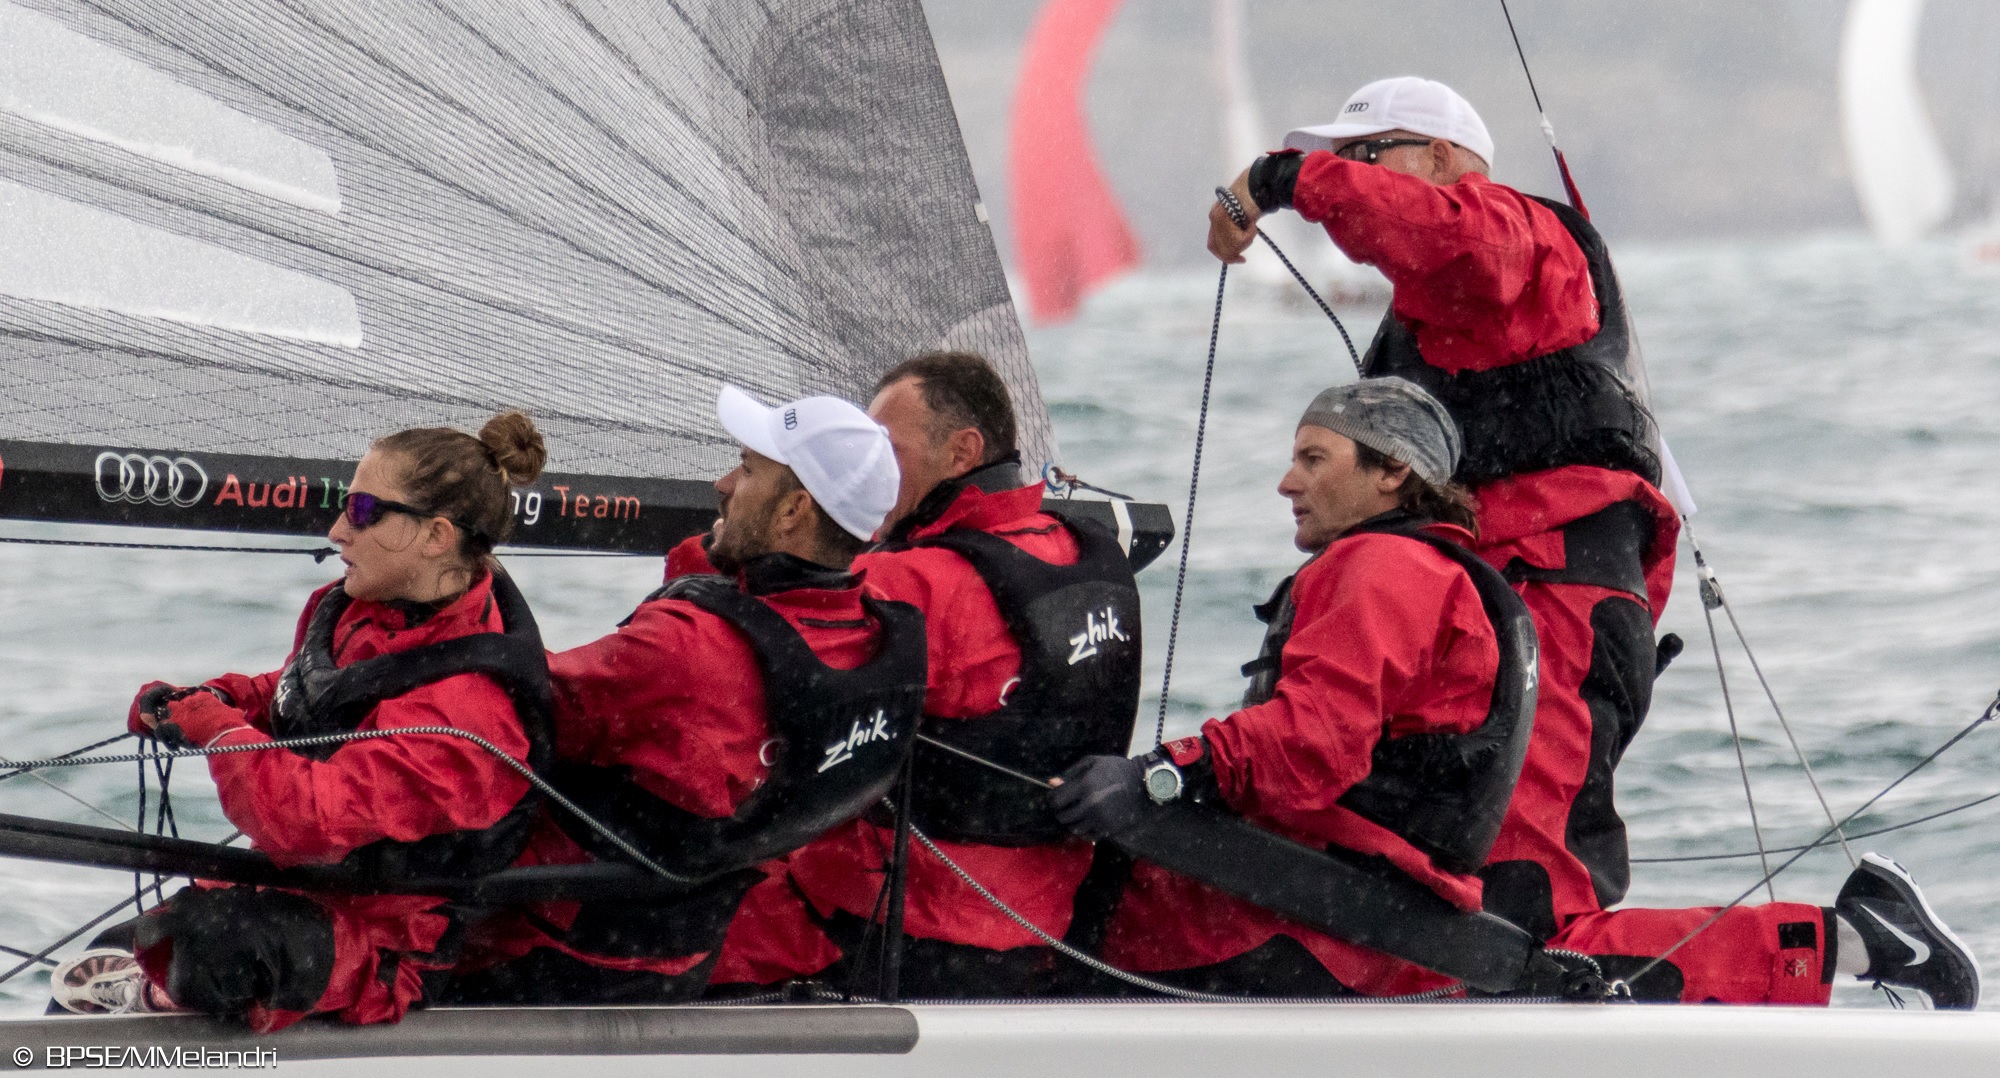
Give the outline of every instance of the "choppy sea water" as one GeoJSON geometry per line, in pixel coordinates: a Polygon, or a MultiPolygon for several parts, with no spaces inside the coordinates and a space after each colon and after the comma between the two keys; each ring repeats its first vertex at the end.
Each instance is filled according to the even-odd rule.
{"type": "MultiPolygon", "coordinates": [[[[1701,507],[1693,525],[1836,812],[1845,814],[1977,715],[2000,687],[2000,490],[2000,278],[1965,272],[1948,245],[1886,253],[1858,238],[1623,250],[1621,267],[1650,362],[1656,408],[1701,507]]],[[[119,731],[132,692],[149,678],[188,682],[225,670],[269,670],[282,660],[301,602],[330,573],[302,558],[0,546],[0,758],[57,753],[119,731]]],[[[1274,492],[1299,410],[1324,385],[1353,376],[1338,339],[1316,310],[1284,298],[1233,288],[1222,334],[1166,733],[1170,738],[1232,708],[1261,629],[1248,609],[1298,564],[1287,506],[1274,492]]],[[[1094,483],[1183,509],[1215,278],[1206,273],[1132,278],[1097,298],[1077,322],[1030,336],[1069,467],[1094,483]]],[[[1661,628],[1686,638],[1689,649],[1659,682],[1652,715],[1618,773],[1618,793],[1637,858],[1752,851],[1755,845],[1685,544],[1681,571],[1661,628]]],[[[1913,870],[1942,914],[2000,974],[2000,848],[2000,802],[1854,845],[1891,854],[1913,870]]],[[[658,579],[654,559],[510,559],[553,647],[574,646],[608,630],[658,579]]],[[[1815,837],[1825,820],[1741,652],[1725,635],[1724,656],[1767,845],[1788,846],[1815,837]]],[[[130,876],[7,860],[0,863],[0,945],[35,950],[132,892],[130,876]]],[[[2000,791],[2000,730],[1981,730],[1856,821],[1868,831],[2000,791]]],[[[93,810],[30,778],[0,782],[0,811],[95,823],[136,812],[132,766],[50,772],[49,779],[93,810]]],[[[1761,875],[1755,859],[1638,865],[1629,905],[1707,905],[1735,898],[1761,875]]],[[[1144,574],[1149,683],[1136,742],[1152,741],[1179,545],[1144,574]]],[[[1839,850],[1810,853],[1775,882],[1780,899],[1829,903],[1848,867],[1839,850]]],[[[174,802],[183,835],[217,838],[229,830],[198,767],[176,775],[174,802]]],[[[46,978],[24,975],[0,987],[0,1014],[39,1010],[46,978]]],[[[131,538],[104,530],[5,524],[7,535],[131,538]]],[[[1837,1003],[1879,1007],[1881,1000],[1860,986],[1841,988],[1837,1003]]],[[[1343,312],[1362,345],[1380,311],[1343,312]]]]}

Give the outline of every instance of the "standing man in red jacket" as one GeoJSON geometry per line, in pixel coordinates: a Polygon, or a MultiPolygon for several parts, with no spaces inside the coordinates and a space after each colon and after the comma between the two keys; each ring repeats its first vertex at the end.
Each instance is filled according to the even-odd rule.
{"type": "MultiPolygon", "coordinates": [[[[929,662],[925,734],[1029,774],[1053,776],[1090,753],[1123,753],[1129,743],[1139,692],[1139,616],[1136,584],[1127,557],[1110,534],[1041,512],[1042,485],[1021,482],[1013,404],[1002,381],[983,357],[943,352],[907,360],[883,375],[870,413],[889,430],[902,472],[902,489],[875,549],[857,559],[871,586],[926,613],[929,662]]],[[[930,746],[919,745],[912,807],[915,826],[1007,905],[1058,938],[1070,929],[1075,897],[1092,865],[1092,844],[1071,838],[1050,814],[1043,792],[930,746]]],[[[920,845],[909,852],[902,987],[912,997],[1016,996],[1045,990],[1056,969],[1053,951],[981,898],[920,845]]],[[[791,856],[790,875],[836,942],[852,957],[882,932],[879,904],[893,833],[882,821],[864,817],[791,856]]]]}
{"type": "MultiPolygon", "coordinates": [[[[1284,151],[1259,158],[1233,184],[1251,225],[1240,229],[1219,204],[1210,213],[1209,249],[1224,261],[1240,261],[1261,214],[1287,208],[1318,224],[1350,259],[1376,266],[1393,283],[1393,301],[1363,362],[1366,375],[1401,375],[1429,389],[1457,420],[1465,446],[1454,477],[1477,495],[1480,554],[1514,581],[1534,617],[1541,645],[1541,688],[1532,744],[1507,821],[1484,871],[1486,907],[1558,946],[1608,956],[1610,970],[1635,969],[1699,924],[1708,911],[1602,911],[1622,899],[1630,882],[1625,828],[1613,805],[1613,770],[1645,717],[1659,664],[1652,632],[1670,589],[1678,518],[1662,495],[1657,430],[1641,394],[1642,374],[1621,291],[1603,240],[1581,212],[1489,181],[1493,140],[1471,105],[1442,83],[1407,76],[1371,82],[1346,101],[1338,122],[1289,132],[1284,151]]],[[[1680,949],[1636,990],[1659,997],[1732,1002],[1825,1002],[1835,968],[1874,975],[1882,964],[1864,959],[1858,938],[1836,955],[1833,912],[1809,905],[1777,903],[1737,909],[1680,949]]],[[[1876,978],[1930,991],[1936,1002],[1959,1001],[1963,970],[1900,971],[1876,978]]]]}
{"type": "MultiPolygon", "coordinates": [[[[900,480],[887,433],[852,403],[820,396],[767,408],[731,386],[717,402],[722,426],[743,445],[740,464],[716,483],[721,509],[706,559],[722,575],[680,576],[650,597],[611,635],[548,659],[558,721],[553,784],[648,858],[685,875],[717,878],[694,891],[655,901],[547,902],[479,932],[447,1000],[482,1003],[669,1002],[703,990],[740,901],[765,876],[750,866],[788,852],[869,806],[894,782],[922,707],[924,637],[916,610],[865,593],[854,559],[895,502],[900,480]],[[839,783],[865,773],[879,776],[872,793],[859,800],[839,783]]],[[[523,863],[634,862],[627,852],[570,813],[553,810],[523,863]]],[[[838,957],[805,926],[798,938],[761,945],[838,957]]]]}

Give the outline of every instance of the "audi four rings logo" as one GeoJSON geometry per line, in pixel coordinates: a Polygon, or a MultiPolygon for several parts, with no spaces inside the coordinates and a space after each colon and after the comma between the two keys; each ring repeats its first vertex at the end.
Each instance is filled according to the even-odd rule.
{"type": "Polygon", "coordinates": [[[191,458],[104,451],[97,456],[93,470],[97,495],[105,502],[190,508],[200,503],[210,480],[203,468],[191,458]]]}

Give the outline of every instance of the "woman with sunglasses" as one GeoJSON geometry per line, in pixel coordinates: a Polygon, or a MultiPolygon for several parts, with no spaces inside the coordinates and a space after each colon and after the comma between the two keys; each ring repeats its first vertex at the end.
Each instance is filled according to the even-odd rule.
{"type": "MultiPolygon", "coordinates": [[[[546,460],[542,439],[527,416],[510,411],[487,422],[477,438],[445,427],[407,430],[377,440],[356,468],[341,515],[328,533],[346,572],[307,601],[286,667],[260,676],[227,674],[190,689],[150,683],[132,704],[130,728],[178,747],[246,747],[281,739],[445,726],[478,736],[508,756],[506,760],[466,738],[432,732],[259,749],[207,757],[224,814],[278,865],[338,865],[345,872],[386,881],[476,875],[504,868],[520,853],[540,805],[518,765],[539,767],[549,745],[546,657],[525,605],[490,553],[512,524],[509,487],[534,481],[546,460]],[[490,633],[476,648],[463,638],[490,633]]],[[[340,895],[204,883],[189,887],[100,944],[55,972],[56,1002],[78,1012],[192,1010],[240,1016],[260,1031],[280,1028],[310,1013],[331,1013],[352,1024],[395,1020],[424,995],[425,973],[451,965],[462,927],[442,899],[410,895],[340,895]]]]}

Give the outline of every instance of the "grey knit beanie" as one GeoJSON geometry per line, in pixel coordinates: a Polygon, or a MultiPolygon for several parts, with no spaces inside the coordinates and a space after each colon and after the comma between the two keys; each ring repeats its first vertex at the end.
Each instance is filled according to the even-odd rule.
{"type": "Polygon", "coordinates": [[[1414,473],[1431,484],[1440,486],[1450,481],[1461,454],[1460,432],[1443,405],[1417,384],[1397,376],[1372,377],[1326,389],[1313,399],[1298,424],[1327,428],[1408,465],[1414,473]]]}

